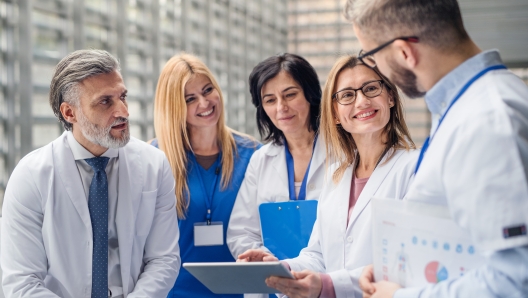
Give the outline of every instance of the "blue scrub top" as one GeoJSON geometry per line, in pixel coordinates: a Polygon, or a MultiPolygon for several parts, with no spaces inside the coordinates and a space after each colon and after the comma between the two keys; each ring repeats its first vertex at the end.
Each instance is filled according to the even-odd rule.
{"type": "MultiPolygon", "coordinates": [[[[219,178],[211,207],[212,222],[223,221],[224,239],[224,245],[218,246],[208,246],[194,247],[194,222],[206,222],[206,196],[200,182],[200,174],[206,188],[214,184],[215,171],[220,161],[218,160],[207,170],[203,169],[196,161],[194,157],[188,158],[187,175],[187,181],[191,197],[185,220],[179,220],[180,237],[179,244],[182,264],[188,262],[231,262],[235,261],[228,248],[225,237],[232,209],[252,154],[262,145],[250,139],[233,134],[239,155],[234,158],[234,169],[231,182],[224,191],[219,178]]],[[[243,297],[243,295],[218,295],[213,293],[194,277],[185,269],[181,266],[179,274],[174,286],[167,297],[243,297]]],[[[157,147],[157,139],[152,144],[157,147]]],[[[206,193],[211,190],[205,189],[206,193]]]]}

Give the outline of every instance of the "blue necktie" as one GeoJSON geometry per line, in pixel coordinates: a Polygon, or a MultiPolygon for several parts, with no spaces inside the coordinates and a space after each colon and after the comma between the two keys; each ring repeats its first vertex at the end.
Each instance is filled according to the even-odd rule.
{"type": "Polygon", "coordinates": [[[92,287],[91,298],[108,298],[108,183],[105,169],[109,159],[108,157],[96,157],[84,160],[92,167],[94,174],[89,190],[88,203],[89,211],[91,219],[93,234],[92,278],[92,287]]]}

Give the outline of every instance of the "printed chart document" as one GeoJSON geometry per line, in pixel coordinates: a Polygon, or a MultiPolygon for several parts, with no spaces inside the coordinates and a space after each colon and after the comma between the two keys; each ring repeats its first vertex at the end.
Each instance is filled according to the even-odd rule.
{"type": "Polygon", "coordinates": [[[436,283],[454,277],[462,275],[470,269],[476,268],[484,263],[484,258],[475,250],[468,233],[457,225],[451,218],[447,207],[408,201],[372,198],[373,252],[373,262],[375,279],[395,282],[404,287],[423,286],[429,283],[436,283]]]}

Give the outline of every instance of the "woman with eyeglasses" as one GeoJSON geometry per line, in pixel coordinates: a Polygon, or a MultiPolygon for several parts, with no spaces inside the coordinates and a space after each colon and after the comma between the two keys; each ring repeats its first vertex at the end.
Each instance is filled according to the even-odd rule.
{"type": "MultiPolygon", "coordinates": [[[[177,212],[179,221],[180,236],[179,240],[181,263],[190,262],[234,262],[225,240],[226,230],[234,203],[248,164],[252,155],[261,145],[253,138],[233,130],[225,124],[224,102],[220,88],[214,76],[204,63],[192,55],[184,53],[173,57],[165,64],[159,78],[156,93],[154,111],[154,125],[157,138],[151,143],[165,152],[170,164],[175,178],[176,210],[167,210],[167,212],[177,212]]],[[[181,269],[178,277],[167,297],[242,297],[242,295],[218,295],[213,293],[185,269],[181,269]]]]}
{"type": "Polygon", "coordinates": [[[364,266],[372,263],[370,217],[371,219],[370,202],[372,197],[403,199],[411,179],[417,159],[417,152],[405,124],[402,104],[395,86],[375,68],[370,68],[361,62],[354,56],[344,56],[337,61],[331,70],[323,92],[320,130],[326,144],[327,156],[337,161],[329,168],[327,182],[320,195],[316,222],[308,245],[297,258],[285,260],[294,274],[296,280],[273,277],[267,279],[267,285],[273,287],[290,297],[361,297],[362,293],[358,284],[358,279],[364,266]]]}

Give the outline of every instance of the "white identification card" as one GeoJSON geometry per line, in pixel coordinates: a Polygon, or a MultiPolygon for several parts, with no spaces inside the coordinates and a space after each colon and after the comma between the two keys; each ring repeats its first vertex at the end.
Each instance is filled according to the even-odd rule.
{"type": "Polygon", "coordinates": [[[223,222],[213,222],[209,225],[205,222],[198,222],[194,224],[194,246],[208,246],[223,245],[224,243],[223,238],[224,240],[223,231],[223,222]]]}

